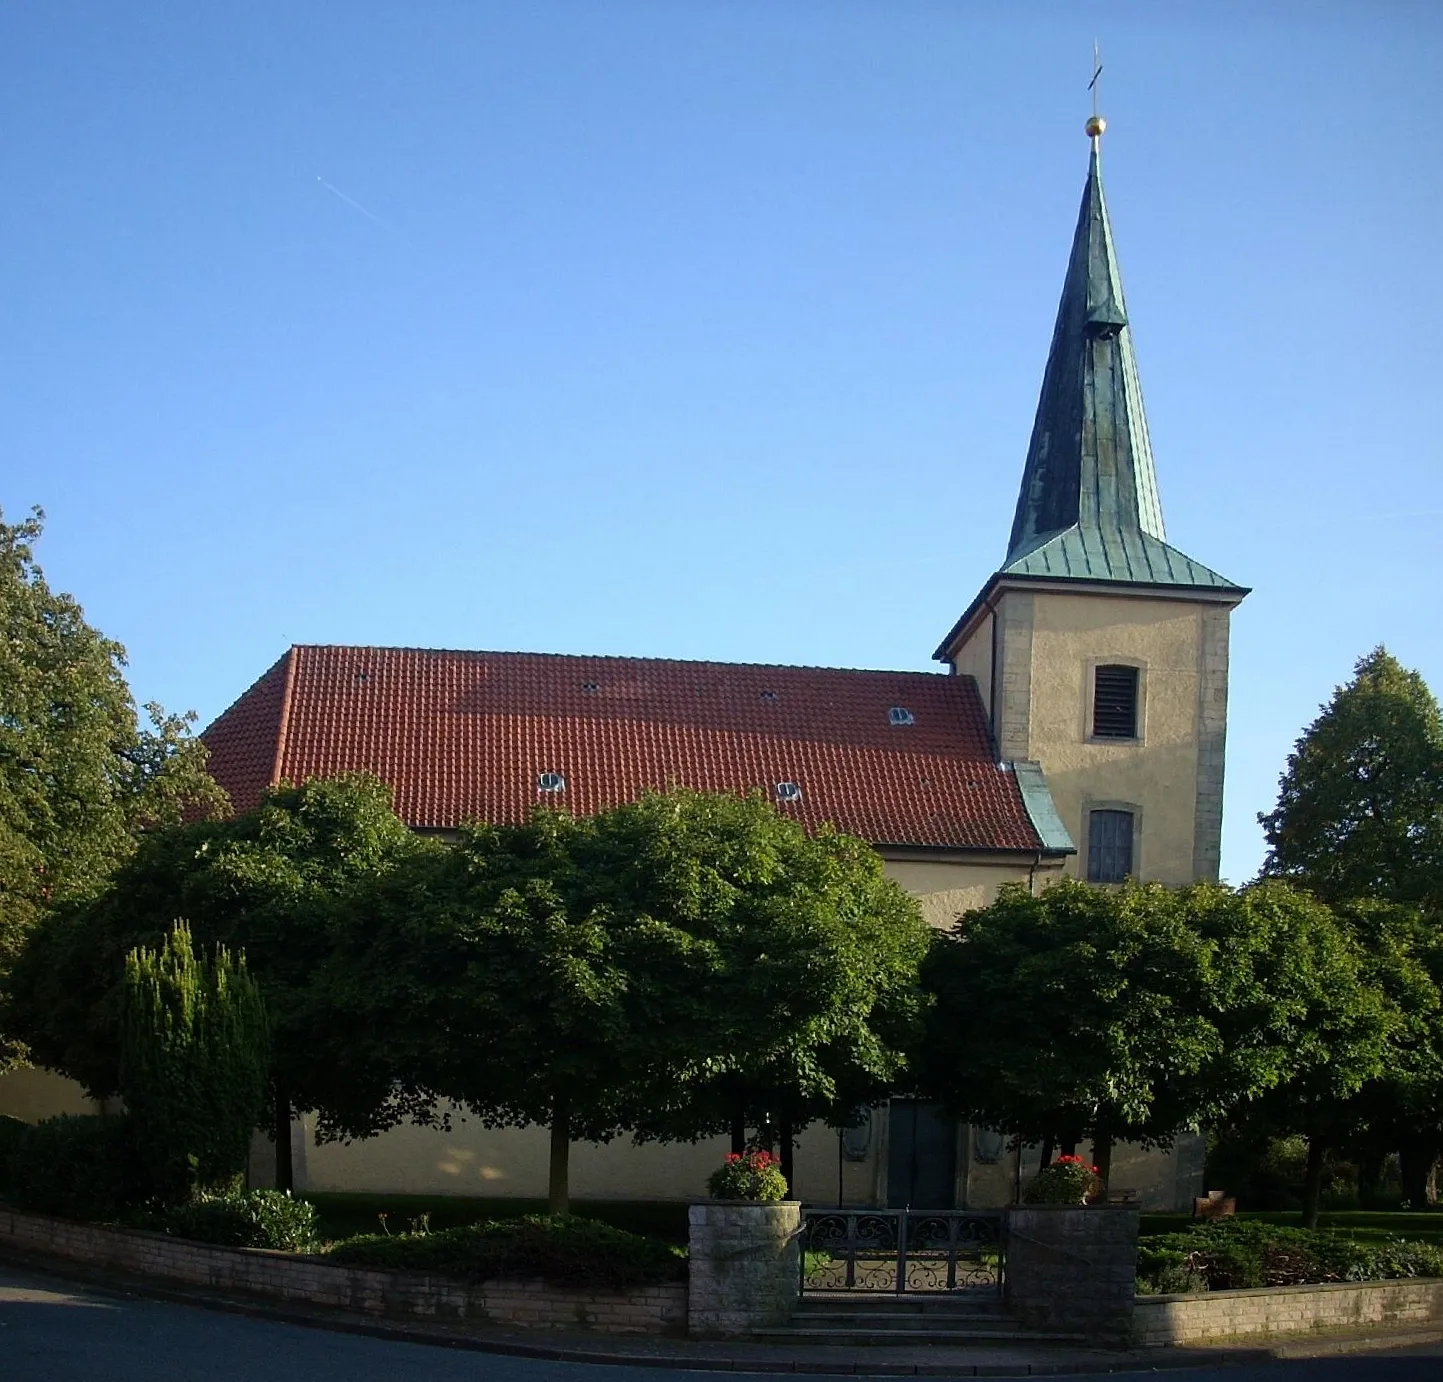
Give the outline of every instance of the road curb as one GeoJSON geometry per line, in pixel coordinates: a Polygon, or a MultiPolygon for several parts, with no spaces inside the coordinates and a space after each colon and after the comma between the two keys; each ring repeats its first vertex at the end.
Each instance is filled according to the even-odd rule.
{"type": "Polygon", "coordinates": [[[671,1370],[831,1376],[1004,1377],[1097,1375],[1122,1372],[1181,1371],[1363,1353],[1443,1341],[1443,1328],[1399,1330],[1323,1338],[1306,1337],[1263,1345],[1220,1346],[1204,1349],[1143,1349],[1109,1356],[969,1364],[961,1360],[930,1362],[890,1360],[879,1345],[857,1350],[860,1356],[848,1365],[833,1359],[801,1359],[785,1356],[734,1357],[696,1352],[638,1353],[568,1340],[549,1343],[355,1315],[341,1311],[298,1307],[261,1298],[228,1295],[7,1248],[0,1250],[0,1261],[56,1279],[113,1294],[145,1298],[286,1324],[406,1343],[546,1361],[671,1370]]]}

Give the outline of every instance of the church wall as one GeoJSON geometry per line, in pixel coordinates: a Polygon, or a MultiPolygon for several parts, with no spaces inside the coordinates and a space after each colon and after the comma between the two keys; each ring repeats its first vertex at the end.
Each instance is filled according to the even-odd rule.
{"type": "MultiPolygon", "coordinates": [[[[1135,865],[1139,878],[1176,885],[1193,881],[1198,856],[1200,710],[1207,691],[1216,707],[1216,669],[1206,683],[1203,676],[1204,620],[1214,612],[1210,606],[1180,600],[1039,591],[1031,595],[1029,704],[1025,755],[1041,762],[1058,811],[1079,848],[1067,872],[1086,876],[1087,812],[1096,807],[1128,807],[1136,813],[1135,865]],[[1094,667],[1112,661],[1137,664],[1141,673],[1141,741],[1089,741],[1090,694],[1094,667]]],[[[1216,771],[1220,795],[1220,761],[1216,771]]]]}
{"type": "Polygon", "coordinates": [[[42,1068],[25,1068],[0,1074],[0,1113],[30,1123],[65,1114],[92,1114],[101,1111],[98,1102],[89,1098],[78,1083],[58,1073],[42,1068]]]}
{"type": "MultiPolygon", "coordinates": [[[[995,900],[1003,882],[1028,884],[1033,872],[1029,860],[1019,862],[977,863],[893,858],[884,856],[885,873],[918,899],[925,920],[936,929],[947,929],[963,913],[988,905],[995,900]]],[[[1044,879],[1058,876],[1059,870],[1054,866],[1037,869],[1036,886],[1042,887],[1044,879]]]]}
{"type": "Polygon", "coordinates": [[[993,713],[993,645],[995,614],[990,612],[977,621],[966,641],[952,653],[952,667],[955,674],[973,676],[978,687],[984,707],[990,719],[993,713]]]}
{"type": "MultiPolygon", "coordinates": [[[[1198,1133],[1182,1134],[1169,1150],[1145,1149],[1130,1143],[1114,1144],[1110,1181],[1113,1192],[1131,1191],[1143,1212],[1161,1212],[1191,1209],[1192,1200],[1203,1193],[1205,1137],[1198,1133]]],[[[964,1140],[966,1159],[959,1188],[959,1204],[972,1208],[995,1208],[1014,1202],[1019,1184],[1024,1187],[1040,1168],[1040,1145],[1033,1144],[1018,1151],[1008,1147],[994,1161],[983,1161],[977,1155],[982,1143],[977,1129],[968,1128],[964,1140]]],[[[1095,1149],[1084,1144],[1078,1151],[1095,1160],[1095,1149]]]]}
{"type": "MultiPolygon", "coordinates": [[[[296,1164],[298,1189],[316,1191],[469,1195],[544,1199],[548,1193],[549,1133],[542,1127],[485,1129],[474,1119],[456,1123],[449,1132],[404,1125],[357,1144],[315,1144],[308,1118],[304,1160],[296,1164]]],[[[695,1143],[638,1145],[623,1136],[607,1144],[574,1143],[571,1149],[570,1194],[574,1200],[681,1200],[706,1198],[706,1177],[721,1164],[731,1145],[724,1136],[695,1143]]],[[[797,1137],[794,1150],[796,1194],[806,1200],[836,1204],[839,1169],[847,1202],[872,1202],[877,1192],[877,1157],[871,1148],[865,1161],[850,1161],[840,1155],[838,1133],[818,1124],[797,1137]]]]}

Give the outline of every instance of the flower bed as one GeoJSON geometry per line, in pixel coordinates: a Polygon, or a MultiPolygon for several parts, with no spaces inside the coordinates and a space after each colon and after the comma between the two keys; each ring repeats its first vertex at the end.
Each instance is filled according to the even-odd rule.
{"type": "Polygon", "coordinates": [[[1305,1230],[1249,1220],[1229,1219],[1201,1222],[1182,1232],[1145,1237],[1138,1244],[1138,1295],[1200,1292],[1311,1284],[1378,1281],[1420,1277],[1443,1277],[1443,1246],[1424,1242],[1356,1240],[1336,1231],[1305,1230]]]}

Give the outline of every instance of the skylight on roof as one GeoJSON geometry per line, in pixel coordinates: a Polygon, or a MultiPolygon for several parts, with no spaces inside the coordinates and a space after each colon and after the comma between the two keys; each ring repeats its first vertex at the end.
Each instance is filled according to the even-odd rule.
{"type": "Polygon", "coordinates": [[[762,690],[759,694],[762,701],[777,701],[777,692],[773,690],[762,690]]]}
{"type": "Polygon", "coordinates": [[[566,781],[564,774],[556,771],[544,771],[537,774],[537,790],[543,793],[559,793],[565,791],[566,781]]]}
{"type": "Polygon", "coordinates": [[[583,684],[582,688],[585,693],[592,694],[598,693],[600,689],[598,682],[590,681],[583,684]]]}
{"type": "Polygon", "coordinates": [[[901,706],[892,706],[888,713],[890,725],[897,727],[912,726],[915,722],[915,717],[911,711],[901,706]]]}
{"type": "Polygon", "coordinates": [[[782,781],[775,784],[775,792],[778,801],[789,803],[799,802],[803,795],[800,785],[791,781],[782,781]]]}

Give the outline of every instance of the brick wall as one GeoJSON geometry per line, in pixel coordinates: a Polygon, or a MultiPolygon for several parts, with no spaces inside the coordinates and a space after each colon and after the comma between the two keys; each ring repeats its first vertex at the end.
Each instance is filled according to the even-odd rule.
{"type": "Polygon", "coordinates": [[[1133,1339],[1140,1346],[1183,1345],[1253,1339],[1382,1325],[1391,1326],[1416,1325],[1443,1322],[1443,1279],[1412,1279],[1361,1284],[1345,1283],[1208,1292],[1200,1294],[1139,1297],[1133,1312],[1133,1339]]]}
{"type": "Polygon", "coordinates": [[[212,1247],[157,1234],[100,1227],[0,1208],[0,1246],[226,1291],[382,1315],[407,1316],[537,1328],[587,1328],[610,1333],[681,1333],[687,1325],[687,1286],[678,1282],[620,1291],[567,1288],[536,1280],[492,1281],[471,1284],[413,1273],[355,1268],[295,1255],[259,1250],[212,1247]]]}
{"type": "Polygon", "coordinates": [[[1135,1287],[1138,1211],[1134,1206],[1020,1206],[1007,1210],[1005,1288],[1007,1305],[1020,1323],[1031,1328],[1082,1334],[1102,1342],[1122,1342],[1130,1338],[1135,1287]]]}

